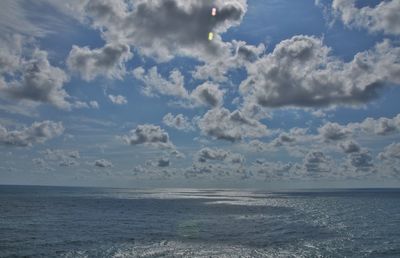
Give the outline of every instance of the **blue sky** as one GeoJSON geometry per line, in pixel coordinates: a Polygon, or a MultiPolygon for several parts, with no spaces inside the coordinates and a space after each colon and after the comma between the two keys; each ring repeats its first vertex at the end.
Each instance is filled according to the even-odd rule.
{"type": "Polygon", "coordinates": [[[64,1],[9,1],[0,2],[0,182],[7,184],[33,184],[141,187],[246,187],[266,188],[398,186],[400,157],[400,119],[398,102],[400,77],[400,5],[397,1],[311,0],[228,0],[208,1],[154,0],[110,1],[106,0],[64,1]],[[216,35],[212,41],[207,40],[208,31],[216,35]],[[211,17],[212,7],[217,8],[217,16],[211,17]]]}

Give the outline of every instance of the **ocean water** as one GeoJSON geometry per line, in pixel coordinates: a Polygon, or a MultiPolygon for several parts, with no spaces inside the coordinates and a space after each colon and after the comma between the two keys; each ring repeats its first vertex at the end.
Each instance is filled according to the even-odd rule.
{"type": "Polygon", "coordinates": [[[375,189],[274,192],[227,190],[165,189],[143,190],[121,189],[10,186],[0,186],[0,257],[204,257],[400,257],[400,190],[392,189],[375,189]]]}

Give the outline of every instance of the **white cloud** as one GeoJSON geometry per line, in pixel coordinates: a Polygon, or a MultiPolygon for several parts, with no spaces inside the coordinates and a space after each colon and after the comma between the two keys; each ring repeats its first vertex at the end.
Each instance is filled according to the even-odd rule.
{"type": "Polygon", "coordinates": [[[95,166],[101,168],[109,168],[113,167],[113,165],[111,161],[104,159],[98,159],[100,160],[95,160],[93,164],[95,166]]]}
{"type": "Polygon", "coordinates": [[[262,160],[258,160],[252,164],[248,168],[252,173],[255,177],[263,176],[265,180],[271,181],[269,180],[289,180],[294,179],[298,180],[305,179],[303,172],[302,173],[303,168],[299,164],[295,163],[287,162],[289,163],[279,161],[277,162],[271,162],[262,160]]]}
{"type": "Polygon", "coordinates": [[[382,1],[377,5],[373,7],[367,6],[360,8],[356,7],[357,0],[333,0],[332,4],[332,8],[336,15],[340,17],[344,24],[348,26],[360,28],[364,28],[371,32],[382,32],[386,34],[400,35],[400,2],[397,0],[382,1]]]}
{"type": "Polygon", "coordinates": [[[199,162],[205,162],[208,160],[215,160],[222,161],[226,159],[229,155],[229,152],[225,151],[226,150],[219,149],[203,148],[197,153],[197,157],[199,162]]]}
{"type": "Polygon", "coordinates": [[[383,152],[379,153],[378,158],[381,160],[396,161],[400,161],[400,143],[393,143],[385,147],[383,152]]]}
{"type": "Polygon", "coordinates": [[[139,80],[143,82],[142,92],[147,96],[154,96],[163,95],[184,98],[188,98],[188,93],[184,86],[184,78],[182,74],[177,70],[173,70],[170,74],[168,79],[163,78],[158,72],[157,66],[153,66],[155,67],[150,68],[147,72],[141,67],[136,68],[133,72],[134,77],[139,80]]]}
{"type": "Polygon", "coordinates": [[[354,152],[348,155],[348,163],[356,169],[359,170],[363,170],[368,171],[374,166],[373,163],[373,159],[369,151],[367,150],[362,150],[358,152],[354,152]]]}
{"type": "Polygon", "coordinates": [[[94,108],[95,109],[99,109],[99,105],[97,101],[90,101],[89,103],[90,107],[94,108]]]}
{"type": "Polygon", "coordinates": [[[74,159],[80,159],[80,154],[78,150],[73,150],[55,149],[46,149],[45,151],[41,152],[44,156],[46,160],[74,159]]]}
{"type": "Polygon", "coordinates": [[[111,79],[122,79],[126,72],[125,66],[125,62],[132,58],[132,54],[128,45],[119,43],[110,43],[101,48],[95,49],[89,49],[89,47],[79,47],[74,45],[68,56],[67,63],[69,69],[80,74],[85,81],[90,81],[99,76],[104,76],[111,79]]]}
{"type": "Polygon", "coordinates": [[[332,166],[330,158],[326,156],[323,152],[319,151],[310,151],[305,157],[303,161],[303,165],[306,173],[313,178],[323,177],[322,173],[328,173],[332,170],[332,166]]]}
{"type": "Polygon", "coordinates": [[[348,127],[353,130],[361,130],[365,132],[374,134],[379,135],[387,135],[396,133],[400,132],[400,114],[398,114],[398,115],[392,118],[381,117],[376,119],[372,118],[367,118],[363,121],[360,123],[349,123],[348,127]]]}
{"type": "Polygon", "coordinates": [[[0,145],[21,146],[31,146],[37,143],[43,143],[60,135],[64,132],[64,128],[61,122],[44,121],[42,122],[35,122],[29,127],[24,127],[19,130],[8,130],[4,127],[0,125],[0,145]]]}
{"type": "Polygon", "coordinates": [[[351,133],[351,129],[350,131],[346,126],[342,126],[336,123],[334,123],[328,122],[318,129],[318,131],[323,140],[328,141],[338,141],[346,139],[351,133]]]}
{"type": "Polygon", "coordinates": [[[343,151],[344,152],[348,154],[359,152],[361,151],[361,148],[358,143],[352,140],[348,140],[348,141],[343,142],[339,144],[339,146],[343,151]]]}
{"type": "Polygon", "coordinates": [[[163,118],[163,123],[168,126],[174,128],[178,130],[186,131],[186,132],[194,130],[194,128],[192,124],[188,118],[182,114],[179,114],[175,116],[170,113],[167,113],[163,118]]]}
{"type": "Polygon", "coordinates": [[[111,102],[117,105],[124,105],[128,103],[127,99],[123,96],[121,95],[113,95],[109,94],[108,96],[111,102]]]}
{"type": "Polygon", "coordinates": [[[198,86],[189,94],[185,87],[184,77],[179,70],[171,70],[168,80],[159,74],[156,66],[155,65],[146,72],[142,67],[135,68],[133,72],[134,77],[142,82],[142,93],[147,96],[156,97],[160,95],[176,97],[183,101],[175,103],[179,106],[188,108],[192,108],[200,106],[217,107],[223,104],[224,91],[220,89],[218,85],[210,82],[206,82],[198,86]]]}
{"type": "Polygon", "coordinates": [[[25,59],[21,58],[15,71],[13,72],[22,74],[20,78],[14,78],[14,77],[2,85],[0,83],[0,92],[12,98],[20,100],[28,100],[41,103],[47,103],[61,109],[69,109],[72,107],[71,103],[66,100],[70,97],[63,87],[64,83],[68,81],[68,77],[62,69],[53,66],[49,63],[46,51],[36,49],[34,50],[30,59],[25,59]]]}
{"type": "Polygon", "coordinates": [[[157,166],[160,167],[169,167],[170,165],[170,161],[169,159],[164,157],[164,158],[159,159],[157,163],[157,166]]]}
{"type": "Polygon", "coordinates": [[[227,72],[230,70],[245,67],[258,60],[263,53],[264,55],[265,48],[265,44],[260,44],[256,47],[257,46],[248,45],[243,41],[237,41],[233,40],[230,44],[227,44],[231,50],[232,54],[219,57],[217,56],[213,59],[209,60],[203,65],[196,66],[195,71],[192,72],[193,77],[197,79],[207,80],[210,79],[220,82],[227,81],[227,72]]]}
{"type": "Polygon", "coordinates": [[[171,141],[170,141],[168,133],[164,131],[161,127],[155,125],[147,124],[139,125],[127,135],[119,137],[126,143],[132,145],[139,145],[143,144],[145,145],[157,147],[170,148],[174,149],[175,148],[171,141]]]}
{"type": "MultiPolygon", "coordinates": [[[[278,137],[273,140],[268,146],[269,148],[282,146],[299,144],[310,138],[307,134],[308,129],[294,127],[296,128],[293,128],[288,131],[290,132],[283,132],[278,135],[278,137]]],[[[263,144],[259,145],[258,143],[259,147],[263,148],[262,146],[263,144]]],[[[253,142],[253,146],[255,143],[257,146],[257,142],[253,142]]]]}
{"type": "MultiPolygon", "coordinates": [[[[32,22],[33,18],[37,18],[40,16],[35,13],[29,12],[30,3],[28,3],[22,0],[1,0],[0,17],[0,33],[2,36],[6,35],[10,35],[16,33],[32,36],[42,36],[49,32],[48,27],[41,26],[32,22]]],[[[47,18],[45,14],[41,14],[40,18],[47,18]]]]}
{"type": "Polygon", "coordinates": [[[256,103],[262,106],[271,108],[287,106],[306,107],[328,106],[339,104],[356,105],[363,104],[378,96],[378,90],[385,86],[385,83],[400,83],[400,47],[394,47],[388,39],[376,45],[372,50],[358,53],[351,62],[346,63],[330,55],[330,48],[324,45],[321,39],[310,36],[294,36],[293,38],[280,42],[270,54],[265,55],[257,61],[247,66],[248,78],[241,83],[240,91],[245,98],[246,105],[256,103]]]}
{"type": "Polygon", "coordinates": [[[210,110],[198,121],[198,125],[202,133],[217,139],[227,140],[233,142],[241,140],[244,138],[256,138],[265,136],[269,134],[269,132],[266,126],[258,121],[249,117],[246,117],[241,111],[237,110],[231,112],[227,109],[223,108],[215,108],[210,110]]]}
{"type": "Polygon", "coordinates": [[[224,91],[220,90],[218,86],[218,85],[209,82],[205,82],[197,87],[192,92],[190,95],[190,99],[194,102],[195,105],[200,105],[212,107],[217,107],[222,105],[223,101],[224,91]]]}

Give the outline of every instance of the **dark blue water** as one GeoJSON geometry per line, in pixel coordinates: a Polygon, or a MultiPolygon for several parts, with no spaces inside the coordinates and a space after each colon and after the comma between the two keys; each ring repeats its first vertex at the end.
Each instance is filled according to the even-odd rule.
{"type": "Polygon", "coordinates": [[[0,186],[0,257],[32,257],[400,257],[400,190],[393,189],[278,192],[274,193],[252,191],[179,189],[171,190],[145,190],[89,188],[0,186]]]}

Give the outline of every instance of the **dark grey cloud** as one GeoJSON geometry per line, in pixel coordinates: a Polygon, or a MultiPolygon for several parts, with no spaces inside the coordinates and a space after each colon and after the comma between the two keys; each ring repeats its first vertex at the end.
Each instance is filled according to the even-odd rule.
{"type": "Polygon", "coordinates": [[[113,42],[117,40],[122,40],[130,45],[135,47],[143,54],[164,61],[168,60],[177,55],[191,56],[211,59],[215,55],[229,52],[217,34],[227,31],[231,27],[239,24],[247,9],[247,4],[245,0],[207,1],[183,0],[157,0],[153,1],[139,0],[129,2],[121,0],[104,0],[100,1],[91,0],[87,1],[76,1],[69,4],[59,5],[64,9],[74,10],[74,15],[84,21],[89,21],[92,27],[101,29],[103,37],[108,42],[113,42]],[[208,42],[207,35],[212,30],[216,35],[214,41],[208,42]],[[218,8],[218,15],[212,19],[210,12],[213,7],[218,8]]]}
{"type": "Polygon", "coordinates": [[[148,124],[139,125],[127,135],[119,137],[126,143],[132,145],[140,145],[142,144],[157,147],[171,148],[175,148],[171,141],[170,141],[168,133],[166,132],[159,126],[148,124]]]}
{"type": "Polygon", "coordinates": [[[256,103],[264,107],[281,107],[285,106],[310,107],[329,106],[339,104],[356,105],[363,104],[377,97],[379,90],[385,87],[386,83],[400,83],[400,47],[393,46],[391,42],[386,40],[378,44],[371,50],[356,54],[351,62],[347,63],[330,55],[331,50],[323,44],[322,39],[309,36],[294,36],[293,38],[280,42],[271,53],[265,55],[257,61],[247,66],[248,78],[241,83],[240,91],[245,98],[246,105],[256,103]]]}
{"type": "Polygon", "coordinates": [[[215,108],[210,110],[198,121],[198,125],[202,133],[217,139],[225,140],[233,142],[241,140],[244,138],[256,138],[265,136],[269,134],[269,132],[266,126],[260,122],[250,117],[246,117],[241,111],[237,110],[231,112],[227,109],[223,108],[215,108]]]}
{"type": "Polygon", "coordinates": [[[24,127],[18,130],[10,130],[0,125],[0,145],[19,146],[25,147],[27,146],[31,146],[38,143],[43,143],[60,135],[64,132],[64,128],[61,122],[45,121],[41,122],[35,122],[29,127],[24,127]]]}
{"type": "Polygon", "coordinates": [[[110,43],[101,48],[95,49],[91,49],[88,47],[78,47],[75,44],[69,54],[67,61],[68,68],[72,71],[79,73],[84,80],[88,81],[92,80],[98,76],[104,76],[108,78],[121,79],[126,74],[125,62],[132,58],[132,54],[128,45],[119,43],[110,43]]]}

